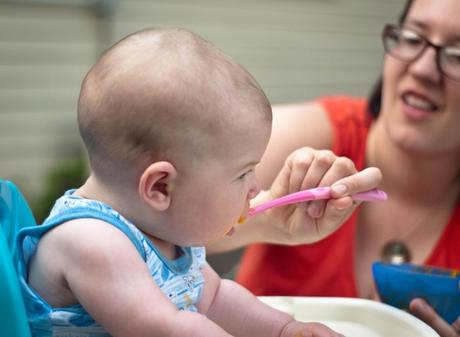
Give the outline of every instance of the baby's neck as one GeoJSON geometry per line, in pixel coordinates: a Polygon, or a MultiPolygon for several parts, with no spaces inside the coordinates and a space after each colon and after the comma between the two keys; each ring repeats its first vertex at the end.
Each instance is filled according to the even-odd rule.
{"type": "Polygon", "coordinates": [[[134,224],[153,244],[161,253],[165,257],[169,259],[174,259],[178,257],[175,245],[171,243],[155,237],[148,233],[147,233],[137,226],[138,222],[135,217],[135,214],[141,213],[135,209],[135,204],[131,201],[136,199],[128,193],[117,193],[112,189],[102,184],[94,177],[90,176],[88,179],[75,193],[80,196],[85,198],[97,200],[110,206],[134,224]]]}
{"type": "Polygon", "coordinates": [[[143,233],[152,243],[161,253],[163,256],[171,260],[173,260],[179,257],[178,254],[177,247],[173,244],[169,242],[162,240],[152,236],[147,233],[143,232],[143,233]]]}
{"type": "Polygon", "coordinates": [[[97,200],[106,204],[120,212],[120,205],[127,205],[127,203],[131,198],[128,193],[124,193],[121,195],[112,188],[103,184],[98,181],[98,179],[91,175],[81,187],[76,190],[75,194],[76,194],[84,198],[97,200]]]}

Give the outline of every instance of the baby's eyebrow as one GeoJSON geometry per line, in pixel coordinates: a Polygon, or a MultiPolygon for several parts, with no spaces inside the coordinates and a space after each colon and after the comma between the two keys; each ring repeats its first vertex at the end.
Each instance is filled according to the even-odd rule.
{"type": "Polygon", "coordinates": [[[246,165],[246,167],[250,167],[255,166],[259,163],[260,163],[260,160],[255,160],[257,161],[252,161],[246,165]]]}
{"type": "Polygon", "coordinates": [[[241,171],[245,171],[251,168],[251,169],[257,165],[260,161],[250,161],[252,162],[245,163],[240,165],[238,170],[241,171]]]}

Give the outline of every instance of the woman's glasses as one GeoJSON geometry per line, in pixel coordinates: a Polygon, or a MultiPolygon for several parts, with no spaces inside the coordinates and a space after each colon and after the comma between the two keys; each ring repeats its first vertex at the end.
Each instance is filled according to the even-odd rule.
{"type": "Polygon", "coordinates": [[[436,63],[440,71],[447,77],[460,82],[460,45],[436,45],[432,43],[424,37],[409,29],[401,27],[395,25],[387,24],[384,28],[382,36],[384,48],[387,53],[400,61],[411,62],[415,60],[423,54],[427,47],[431,47],[435,49],[436,53],[436,63]]]}

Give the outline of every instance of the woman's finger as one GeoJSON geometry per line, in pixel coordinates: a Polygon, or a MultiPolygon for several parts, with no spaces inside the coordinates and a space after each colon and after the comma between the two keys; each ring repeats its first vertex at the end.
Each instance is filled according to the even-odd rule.
{"type": "Polygon", "coordinates": [[[336,181],[332,186],[332,196],[336,198],[354,194],[360,192],[366,191],[378,187],[382,180],[382,175],[381,171],[377,168],[373,167],[369,167],[357,173],[343,178],[336,181]]]}
{"type": "MultiPolygon", "coordinates": [[[[320,180],[316,184],[319,186],[329,186],[341,178],[349,176],[354,174],[357,172],[356,168],[354,164],[349,158],[343,157],[334,157],[334,160],[330,163],[328,168],[323,175],[320,180]]],[[[308,208],[309,215],[314,218],[318,218],[322,216],[326,206],[327,202],[326,200],[321,200],[319,201],[315,201],[310,204],[308,208]]]]}
{"type": "Polygon", "coordinates": [[[428,305],[421,297],[416,299],[412,300],[409,306],[410,311],[430,326],[439,333],[441,337],[454,337],[458,336],[457,331],[437,314],[430,305],[428,305]]]}
{"type": "Polygon", "coordinates": [[[337,158],[334,153],[328,150],[317,150],[314,154],[314,159],[313,159],[309,169],[306,173],[302,182],[301,189],[307,189],[312,188],[320,186],[327,186],[321,183],[326,173],[332,169],[337,158]]]}
{"type": "Polygon", "coordinates": [[[326,205],[322,217],[316,220],[318,224],[317,226],[318,236],[323,237],[329,235],[340,227],[344,222],[352,213],[355,210],[356,206],[353,201],[350,197],[346,197],[338,199],[332,199],[326,202],[326,205]]]}
{"type": "Polygon", "coordinates": [[[293,152],[288,158],[287,161],[290,168],[290,172],[289,189],[288,193],[292,193],[297,192],[303,189],[303,182],[308,174],[312,169],[312,163],[314,162],[315,156],[311,150],[307,148],[303,148],[293,152]]]}

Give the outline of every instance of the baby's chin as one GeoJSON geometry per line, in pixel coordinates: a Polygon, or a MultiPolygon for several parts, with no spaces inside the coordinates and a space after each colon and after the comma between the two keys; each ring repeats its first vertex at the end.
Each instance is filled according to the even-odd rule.
{"type": "MultiPolygon", "coordinates": [[[[232,225],[226,230],[215,238],[211,239],[208,243],[209,244],[213,243],[223,238],[228,236],[228,237],[232,236],[235,232],[235,227],[232,225]]],[[[245,210],[240,216],[238,220],[236,221],[240,224],[243,224],[246,220],[246,218],[247,210],[245,210]]]]}
{"type": "Polygon", "coordinates": [[[233,234],[235,231],[235,230],[234,226],[231,226],[231,227],[222,232],[206,240],[207,241],[203,243],[202,246],[207,246],[219,241],[225,238],[225,237],[233,235],[233,234]]]}

